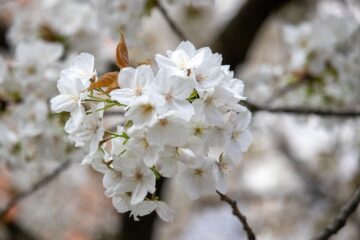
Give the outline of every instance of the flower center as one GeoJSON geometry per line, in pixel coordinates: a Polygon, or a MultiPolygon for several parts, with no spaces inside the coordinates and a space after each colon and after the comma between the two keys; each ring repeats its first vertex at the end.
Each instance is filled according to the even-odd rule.
{"type": "Polygon", "coordinates": [[[145,116],[146,115],[150,113],[154,110],[154,108],[152,104],[146,104],[142,106],[142,112],[145,116]]]}
{"type": "Polygon", "coordinates": [[[142,181],[144,176],[143,175],[141,171],[139,170],[138,169],[135,173],[134,178],[134,180],[138,182],[142,181]]]}
{"type": "Polygon", "coordinates": [[[142,144],[144,148],[145,149],[146,149],[150,146],[147,140],[145,139],[147,138],[143,138],[141,139],[140,140],[140,144],[142,144]]]}
{"type": "Polygon", "coordinates": [[[172,103],[174,99],[174,98],[171,93],[167,93],[165,96],[165,98],[168,103],[172,103]]]}
{"type": "Polygon", "coordinates": [[[166,126],[168,124],[168,120],[166,119],[161,119],[160,118],[159,123],[161,126],[166,126]]]}
{"type": "Polygon", "coordinates": [[[197,74],[196,77],[196,81],[199,82],[200,82],[206,79],[208,77],[204,74],[197,74]]]}
{"type": "Polygon", "coordinates": [[[241,132],[239,131],[234,131],[232,134],[232,139],[237,140],[240,138],[241,134],[241,132]]]}
{"type": "Polygon", "coordinates": [[[194,170],[195,177],[196,176],[202,177],[200,176],[202,176],[204,172],[203,169],[198,168],[194,170]]]}
{"type": "Polygon", "coordinates": [[[197,136],[202,136],[203,134],[203,130],[204,129],[197,127],[193,129],[194,135],[197,136]]]}
{"type": "Polygon", "coordinates": [[[142,94],[142,89],[141,88],[137,88],[135,91],[135,95],[137,96],[141,96],[142,94]]]}

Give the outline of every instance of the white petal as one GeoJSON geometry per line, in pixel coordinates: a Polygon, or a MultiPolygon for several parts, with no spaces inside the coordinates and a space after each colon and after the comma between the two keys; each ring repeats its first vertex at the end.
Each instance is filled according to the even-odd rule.
{"type": "Polygon", "coordinates": [[[137,68],[136,69],[134,77],[134,86],[137,87],[141,86],[142,89],[145,89],[148,85],[154,81],[154,74],[152,68],[149,66],[151,65],[142,65],[137,68]]]}
{"type": "Polygon", "coordinates": [[[123,213],[124,213],[130,210],[131,208],[131,204],[130,206],[129,200],[127,196],[123,194],[118,194],[114,196],[113,195],[112,201],[113,205],[118,212],[123,213]]]}
{"type": "Polygon", "coordinates": [[[191,57],[195,55],[196,53],[196,49],[194,45],[189,41],[182,41],[178,46],[176,49],[176,50],[180,50],[180,49],[184,51],[187,55],[191,57]]]}
{"type": "Polygon", "coordinates": [[[90,55],[92,54],[84,53],[80,53],[75,59],[73,66],[80,69],[81,70],[86,74],[91,73],[94,71],[94,56],[90,55]]]}
{"type": "Polygon", "coordinates": [[[232,160],[236,162],[237,161],[241,160],[242,156],[242,152],[240,147],[239,146],[238,142],[237,142],[233,140],[228,144],[227,149],[227,153],[232,160]]]}
{"type": "Polygon", "coordinates": [[[139,183],[138,183],[133,191],[131,195],[131,199],[130,203],[133,205],[134,205],[142,201],[143,201],[147,194],[147,190],[143,184],[139,183]]]}
{"type": "Polygon", "coordinates": [[[194,107],[188,101],[184,100],[175,100],[172,105],[172,109],[176,110],[178,112],[178,116],[185,120],[186,121],[190,121],[190,120],[195,113],[194,107]]]}
{"type": "Polygon", "coordinates": [[[241,112],[240,111],[236,120],[236,129],[239,130],[244,130],[249,126],[252,116],[251,112],[246,109],[246,111],[241,112]]]}
{"type": "Polygon", "coordinates": [[[213,124],[217,126],[222,126],[224,122],[223,118],[223,114],[220,110],[220,109],[211,104],[206,104],[204,109],[204,113],[207,121],[211,124],[213,124]]]}
{"type": "Polygon", "coordinates": [[[145,155],[143,156],[143,160],[146,166],[151,167],[156,163],[158,159],[159,149],[158,147],[154,146],[149,146],[147,150],[146,151],[145,155]]]}
{"type": "Polygon", "coordinates": [[[145,201],[141,202],[132,207],[132,210],[130,216],[132,215],[133,216],[135,221],[136,221],[139,219],[136,217],[140,216],[144,216],[149,214],[154,211],[157,206],[156,202],[152,201],[145,201]]]}
{"type": "Polygon", "coordinates": [[[194,88],[195,84],[195,83],[191,78],[187,77],[180,76],[176,75],[173,75],[168,77],[168,83],[173,94],[176,99],[183,100],[187,99],[191,94],[194,88]]]}
{"type": "Polygon", "coordinates": [[[134,182],[129,179],[124,179],[115,187],[114,191],[118,193],[124,193],[131,192],[134,188],[134,182]]]}
{"type": "Polygon", "coordinates": [[[85,118],[86,114],[84,109],[83,106],[82,106],[75,108],[75,111],[71,112],[71,117],[73,120],[73,124],[75,127],[76,128],[80,125],[84,118],[85,118]]]}
{"type": "Polygon", "coordinates": [[[118,76],[118,83],[121,89],[122,88],[132,88],[133,84],[134,78],[135,69],[130,67],[125,67],[127,68],[122,68],[118,76]]]}
{"type": "Polygon", "coordinates": [[[149,129],[147,137],[150,144],[158,145],[159,146],[163,146],[166,144],[174,146],[180,146],[186,143],[186,142],[188,135],[186,128],[184,125],[171,119],[167,119],[168,122],[164,125],[160,120],[152,127],[149,129]]]}
{"type": "Polygon", "coordinates": [[[158,207],[155,210],[159,216],[163,221],[169,222],[173,221],[175,212],[165,203],[161,201],[157,201],[157,203],[158,207]]]}
{"type": "Polygon", "coordinates": [[[178,164],[176,159],[170,156],[162,156],[156,164],[156,166],[162,176],[167,177],[174,177],[177,172],[177,166],[178,164]]]}
{"type": "Polygon", "coordinates": [[[133,99],[135,95],[135,93],[133,89],[127,88],[121,88],[123,89],[118,89],[114,90],[110,93],[111,99],[116,101],[122,104],[128,105],[133,99]]]}
{"type": "Polygon", "coordinates": [[[252,138],[253,140],[252,133],[251,135],[250,131],[246,130],[247,131],[241,132],[239,142],[239,146],[242,152],[246,152],[251,144],[252,142],[252,138]]]}
{"type": "Polygon", "coordinates": [[[51,99],[50,104],[51,102],[51,107],[52,111],[59,113],[60,112],[69,112],[74,111],[77,106],[77,101],[74,101],[74,100],[73,96],[69,95],[59,95],[51,99]]]}
{"type": "Polygon", "coordinates": [[[163,68],[172,68],[176,67],[176,64],[171,60],[170,59],[159,54],[156,54],[155,59],[160,69],[163,68]]]}

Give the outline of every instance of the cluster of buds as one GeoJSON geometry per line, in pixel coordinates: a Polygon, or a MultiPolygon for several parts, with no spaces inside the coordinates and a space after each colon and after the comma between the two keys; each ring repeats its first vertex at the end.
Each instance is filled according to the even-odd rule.
{"type": "Polygon", "coordinates": [[[191,198],[195,199],[204,193],[219,191],[226,192],[227,176],[234,166],[242,157],[242,153],[247,150],[252,140],[252,136],[248,129],[252,114],[240,103],[246,99],[243,95],[244,84],[241,80],[234,78],[234,73],[229,70],[229,66],[222,65],[222,55],[212,53],[208,47],[197,49],[189,42],[181,42],[175,51],[168,51],[166,56],[156,55],[157,72],[149,65],[141,65],[134,68],[129,66],[129,56],[123,35],[116,49],[116,62],[121,71],[106,73],[98,77],[94,67],[94,56],[81,52],[69,68],[63,70],[57,85],[60,94],[51,100],[52,110],[56,112],[70,112],[70,117],[65,126],[65,130],[78,147],[88,148],[88,153],[81,163],[92,165],[94,169],[104,174],[105,195],[112,198],[114,207],[120,212],[130,211],[135,220],[155,210],[164,221],[172,221],[174,212],[156,194],[156,181],[160,178],[176,178],[184,187],[191,198]],[[105,128],[103,119],[109,109],[123,113],[123,122],[109,129],[105,128]]]}

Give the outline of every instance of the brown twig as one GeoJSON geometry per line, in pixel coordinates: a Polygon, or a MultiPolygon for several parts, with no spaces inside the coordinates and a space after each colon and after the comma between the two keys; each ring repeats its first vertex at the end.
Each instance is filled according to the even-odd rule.
{"type": "Polygon", "coordinates": [[[54,180],[65,170],[70,166],[71,161],[69,160],[68,160],[64,162],[57,168],[51,173],[40,180],[36,183],[30,188],[24,191],[19,193],[12,198],[8,203],[5,208],[0,211],[0,220],[2,220],[14,206],[18,204],[18,203],[47,185],[54,180]]]}
{"type": "Polygon", "coordinates": [[[157,1],[156,5],[157,7],[160,11],[164,18],[167,22],[173,31],[177,36],[180,40],[185,40],[187,39],[185,35],[182,31],[170,17],[167,12],[163,5],[162,5],[161,1],[157,1]]]}
{"type": "Polygon", "coordinates": [[[243,226],[243,228],[247,235],[249,240],[256,240],[255,234],[254,233],[250,226],[249,226],[246,218],[240,211],[237,205],[237,202],[226,195],[217,191],[216,191],[217,193],[220,197],[221,201],[223,201],[229,204],[232,209],[232,212],[235,217],[237,217],[242,224],[243,226]]]}
{"type": "Polygon", "coordinates": [[[330,117],[349,118],[353,118],[360,117],[360,111],[352,110],[340,110],[342,111],[334,110],[327,110],[310,108],[300,107],[274,107],[262,105],[259,105],[248,102],[247,102],[243,104],[248,107],[250,111],[255,112],[260,112],[279,113],[299,115],[315,115],[323,117],[330,117]]]}
{"type": "Polygon", "coordinates": [[[358,187],[355,191],[353,195],[350,199],[341,209],[339,213],[335,218],[332,223],[327,226],[319,235],[311,239],[314,240],[325,240],[330,238],[331,236],[336,234],[341,228],[345,226],[346,223],[348,218],[350,217],[352,213],[354,213],[358,206],[360,201],[360,187],[358,187]]]}

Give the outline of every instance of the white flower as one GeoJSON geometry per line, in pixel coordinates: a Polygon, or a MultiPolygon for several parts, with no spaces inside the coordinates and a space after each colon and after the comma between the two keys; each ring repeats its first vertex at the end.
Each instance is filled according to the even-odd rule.
{"type": "Polygon", "coordinates": [[[157,120],[157,116],[156,105],[147,95],[137,100],[134,100],[129,109],[125,112],[125,117],[133,122],[133,127],[139,129],[140,129],[146,126],[153,126],[157,120]]]}
{"type": "Polygon", "coordinates": [[[65,69],[61,72],[61,77],[66,77],[68,78],[80,80],[85,88],[83,90],[87,87],[88,87],[90,83],[90,79],[97,75],[94,69],[94,56],[90,54],[86,53],[80,53],[78,56],[77,55],[69,68],[65,69]]]}
{"type": "Polygon", "coordinates": [[[216,181],[215,177],[213,173],[213,168],[214,160],[207,157],[204,157],[197,166],[194,166],[187,168],[180,174],[179,179],[187,192],[192,199],[196,199],[201,195],[205,193],[215,192],[216,181]]]}
{"type": "Polygon", "coordinates": [[[130,67],[125,68],[121,69],[121,70],[118,76],[118,82],[120,89],[113,90],[110,94],[112,99],[119,102],[119,103],[128,105],[134,100],[143,96],[149,89],[150,84],[154,81],[154,73],[149,65],[141,65],[135,69],[130,67]]]}
{"type": "Polygon", "coordinates": [[[57,87],[60,93],[59,95],[51,99],[51,107],[53,111],[58,113],[61,112],[73,112],[78,110],[78,108],[83,108],[82,103],[81,105],[81,100],[85,98],[87,93],[83,92],[87,87],[83,82],[76,78],[71,78],[66,75],[62,75],[60,79],[58,80],[57,87]]]}
{"type": "Polygon", "coordinates": [[[227,153],[231,158],[233,161],[241,159],[242,153],[247,151],[252,141],[252,136],[249,130],[248,131],[249,124],[251,120],[251,112],[247,111],[237,113],[231,112],[228,113],[228,121],[229,127],[225,129],[226,140],[227,138],[226,147],[226,151],[227,153]]]}
{"type": "Polygon", "coordinates": [[[87,32],[96,30],[96,18],[94,14],[94,10],[89,2],[82,1],[57,1],[51,6],[49,6],[45,15],[45,21],[60,34],[67,36],[75,37],[79,35],[83,34],[87,32]]]}
{"type": "Polygon", "coordinates": [[[167,51],[168,58],[158,54],[154,57],[160,69],[169,69],[175,71],[179,71],[177,72],[187,76],[190,70],[198,66],[203,62],[205,55],[201,49],[197,51],[195,47],[188,41],[184,42],[181,42],[175,51],[167,51]]]}
{"type": "Polygon", "coordinates": [[[131,134],[129,132],[130,138],[126,144],[126,149],[130,150],[132,152],[136,155],[141,159],[143,159],[143,160],[147,167],[152,167],[158,159],[158,156],[160,151],[160,147],[153,145],[149,144],[148,140],[147,140],[145,132],[141,130],[137,130],[139,131],[136,131],[131,134]]]}
{"type": "Polygon", "coordinates": [[[171,111],[166,114],[159,116],[157,122],[149,129],[147,134],[148,142],[152,144],[160,146],[169,145],[176,146],[180,146],[186,143],[188,135],[187,128],[184,122],[174,111],[171,111]]]}
{"type": "Polygon", "coordinates": [[[155,165],[160,174],[164,177],[174,177],[178,171],[178,167],[179,163],[186,164],[184,165],[192,166],[197,163],[197,158],[202,158],[204,151],[203,146],[201,141],[196,141],[199,139],[194,138],[190,138],[187,144],[182,147],[178,147],[166,146],[162,152],[161,150],[158,160],[155,165]]]}
{"type": "Polygon", "coordinates": [[[97,110],[102,108],[103,104],[99,104],[98,106],[92,106],[90,114],[85,116],[83,120],[79,126],[74,125],[74,121],[72,117],[71,117],[66,124],[65,129],[69,134],[69,138],[75,142],[75,146],[78,147],[84,146],[85,144],[89,144],[89,152],[88,156],[84,158],[83,164],[91,163],[91,158],[95,155],[98,149],[100,141],[103,139],[104,131],[102,120],[102,112],[97,110]]]}
{"type": "Polygon", "coordinates": [[[225,77],[221,67],[221,63],[222,59],[219,54],[212,54],[210,48],[202,48],[196,51],[195,47],[189,42],[187,41],[185,42],[181,42],[177,48],[174,52],[170,51],[167,52],[168,58],[158,54],[156,56],[156,60],[158,64],[160,69],[167,69],[171,71],[176,74],[182,74],[180,75],[191,77],[195,84],[195,90],[200,91],[210,90],[214,87],[220,84],[221,80],[225,77]]]}
{"type": "Polygon", "coordinates": [[[213,91],[209,91],[204,94],[203,98],[197,99],[192,103],[195,109],[196,114],[198,114],[204,118],[210,124],[218,126],[222,126],[224,122],[224,112],[220,109],[233,100],[233,96],[232,93],[221,87],[216,87],[213,91]]]}
{"type": "Polygon", "coordinates": [[[33,42],[20,43],[15,50],[15,77],[22,85],[26,86],[30,84],[37,83],[46,83],[46,80],[56,80],[57,73],[57,62],[63,54],[63,48],[60,44],[41,42],[43,41],[35,41],[33,42]]]}
{"type": "Polygon", "coordinates": [[[159,107],[159,113],[163,114],[171,110],[177,111],[179,116],[183,118],[188,122],[194,114],[194,110],[192,105],[185,99],[189,98],[194,88],[194,84],[189,78],[176,75],[170,73],[172,72],[164,71],[160,71],[156,77],[156,81],[153,87],[157,94],[156,102],[159,107]]]}
{"type": "Polygon", "coordinates": [[[95,3],[95,10],[97,14],[99,20],[98,21],[102,32],[109,34],[112,38],[117,40],[120,32],[124,33],[127,38],[127,43],[133,44],[135,40],[136,34],[138,33],[137,29],[139,29],[141,24],[141,17],[143,16],[145,4],[146,0],[130,0],[132,1],[124,0],[93,0],[95,3]]]}
{"type": "Polygon", "coordinates": [[[122,173],[111,169],[108,167],[106,172],[104,174],[103,181],[103,185],[105,188],[106,189],[105,194],[108,197],[110,197],[114,195],[116,186],[122,181],[122,173]]]}
{"type": "Polygon", "coordinates": [[[219,158],[219,161],[214,164],[214,171],[217,179],[216,182],[216,188],[219,192],[224,193],[227,191],[227,175],[231,172],[234,167],[234,162],[227,156],[223,154],[221,154],[219,158]]]}
{"type": "Polygon", "coordinates": [[[94,70],[94,57],[91,55],[86,53],[82,53],[76,57],[70,67],[62,71],[61,74],[59,81],[58,79],[57,87],[60,93],[59,95],[51,99],[51,107],[54,112],[63,112],[63,111],[72,113],[71,114],[72,119],[71,123],[76,129],[85,116],[85,110],[82,104],[82,100],[86,98],[87,94],[86,90],[90,84],[90,79],[97,75],[94,70]]]}
{"type": "Polygon", "coordinates": [[[123,193],[132,192],[131,197],[130,204],[134,205],[144,200],[144,199],[148,192],[153,194],[155,191],[155,183],[156,179],[154,173],[144,164],[142,160],[136,157],[127,155],[125,156],[121,156],[115,159],[113,163],[114,169],[122,173],[122,181],[115,187],[115,192],[119,193],[123,193]]]}

